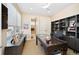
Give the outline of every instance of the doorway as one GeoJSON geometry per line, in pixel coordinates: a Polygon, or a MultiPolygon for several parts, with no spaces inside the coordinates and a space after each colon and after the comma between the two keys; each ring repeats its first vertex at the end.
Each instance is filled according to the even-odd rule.
{"type": "Polygon", "coordinates": [[[31,39],[36,39],[36,18],[32,19],[31,20],[31,39]]]}

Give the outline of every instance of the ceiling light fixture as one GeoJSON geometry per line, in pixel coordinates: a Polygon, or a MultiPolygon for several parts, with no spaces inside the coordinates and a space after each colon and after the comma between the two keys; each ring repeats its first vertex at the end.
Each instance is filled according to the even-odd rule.
{"type": "Polygon", "coordinates": [[[33,8],[30,8],[31,11],[33,8]]]}
{"type": "Polygon", "coordinates": [[[50,13],[50,11],[47,12],[50,13]]]}
{"type": "Polygon", "coordinates": [[[51,4],[52,3],[48,3],[45,5],[41,7],[44,8],[45,8],[45,9],[49,7],[51,4]]]}

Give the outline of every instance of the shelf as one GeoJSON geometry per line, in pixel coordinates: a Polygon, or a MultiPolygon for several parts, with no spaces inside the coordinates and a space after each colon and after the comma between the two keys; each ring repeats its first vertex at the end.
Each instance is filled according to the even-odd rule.
{"type": "Polygon", "coordinates": [[[63,28],[67,26],[59,26],[63,28]]]}
{"type": "Polygon", "coordinates": [[[77,31],[79,34],[79,27],[77,27],[77,31]]]}
{"type": "Polygon", "coordinates": [[[79,23],[79,15],[77,15],[77,23],[79,23]]]}
{"type": "Polygon", "coordinates": [[[75,36],[69,36],[69,38],[75,38],[75,36]]]}
{"type": "Polygon", "coordinates": [[[77,38],[79,38],[79,33],[77,33],[77,38]]]}
{"type": "Polygon", "coordinates": [[[67,32],[67,36],[75,36],[75,32],[67,32]]]}
{"type": "Polygon", "coordinates": [[[72,33],[77,31],[69,31],[67,32],[72,32],[72,33]]]}
{"type": "Polygon", "coordinates": [[[77,33],[79,33],[78,31],[77,33]]]}

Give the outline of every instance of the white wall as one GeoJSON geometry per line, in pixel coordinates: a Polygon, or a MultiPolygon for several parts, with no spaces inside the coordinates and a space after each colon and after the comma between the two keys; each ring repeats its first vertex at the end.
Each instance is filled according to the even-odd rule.
{"type": "Polygon", "coordinates": [[[31,37],[31,21],[29,16],[25,14],[22,14],[22,27],[23,33],[27,35],[27,39],[31,37]],[[25,29],[23,28],[26,27],[25,29]],[[25,25],[26,25],[26,26],[25,27],[25,25]]]}
{"type": "Polygon", "coordinates": [[[28,39],[30,36],[31,38],[31,19],[35,19],[36,17],[36,34],[48,34],[49,35],[51,30],[50,27],[51,29],[51,24],[50,17],[41,16],[37,16],[33,15],[23,14],[22,17],[22,27],[24,24],[28,24],[29,28],[27,29],[25,29],[24,33],[27,34],[28,39]]]}
{"type": "Polygon", "coordinates": [[[16,9],[16,22],[17,26],[20,26],[21,28],[21,15],[16,9]]]}
{"type": "Polygon", "coordinates": [[[9,11],[8,12],[8,25],[21,26],[21,15],[18,11],[12,4],[8,3],[7,6],[9,11]]]}
{"type": "Polygon", "coordinates": [[[71,5],[65,8],[61,11],[53,16],[52,17],[52,21],[58,20],[66,17],[72,16],[78,14],[79,14],[79,3],[77,4],[76,2],[75,4],[71,4],[71,5]]]}
{"type": "Polygon", "coordinates": [[[8,10],[8,25],[14,25],[15,27],[16,23],[16,11],[13,5],[11,4],[7,4],[8,10]]]}

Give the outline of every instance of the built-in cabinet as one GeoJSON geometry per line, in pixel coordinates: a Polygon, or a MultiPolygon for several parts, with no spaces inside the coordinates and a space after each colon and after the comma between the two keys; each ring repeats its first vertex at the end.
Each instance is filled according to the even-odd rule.
{"type": "Polygon", "coordinates": [[[65,40],[68,42],[68,46],[74,50],[79,51],[79,15],[75,15],[73,16],[68,17],[55,21],[51,22],[51,33],[54,33],[59,30],[59,31],[63,31],[61,32],[69,38],[65,40]]]}

